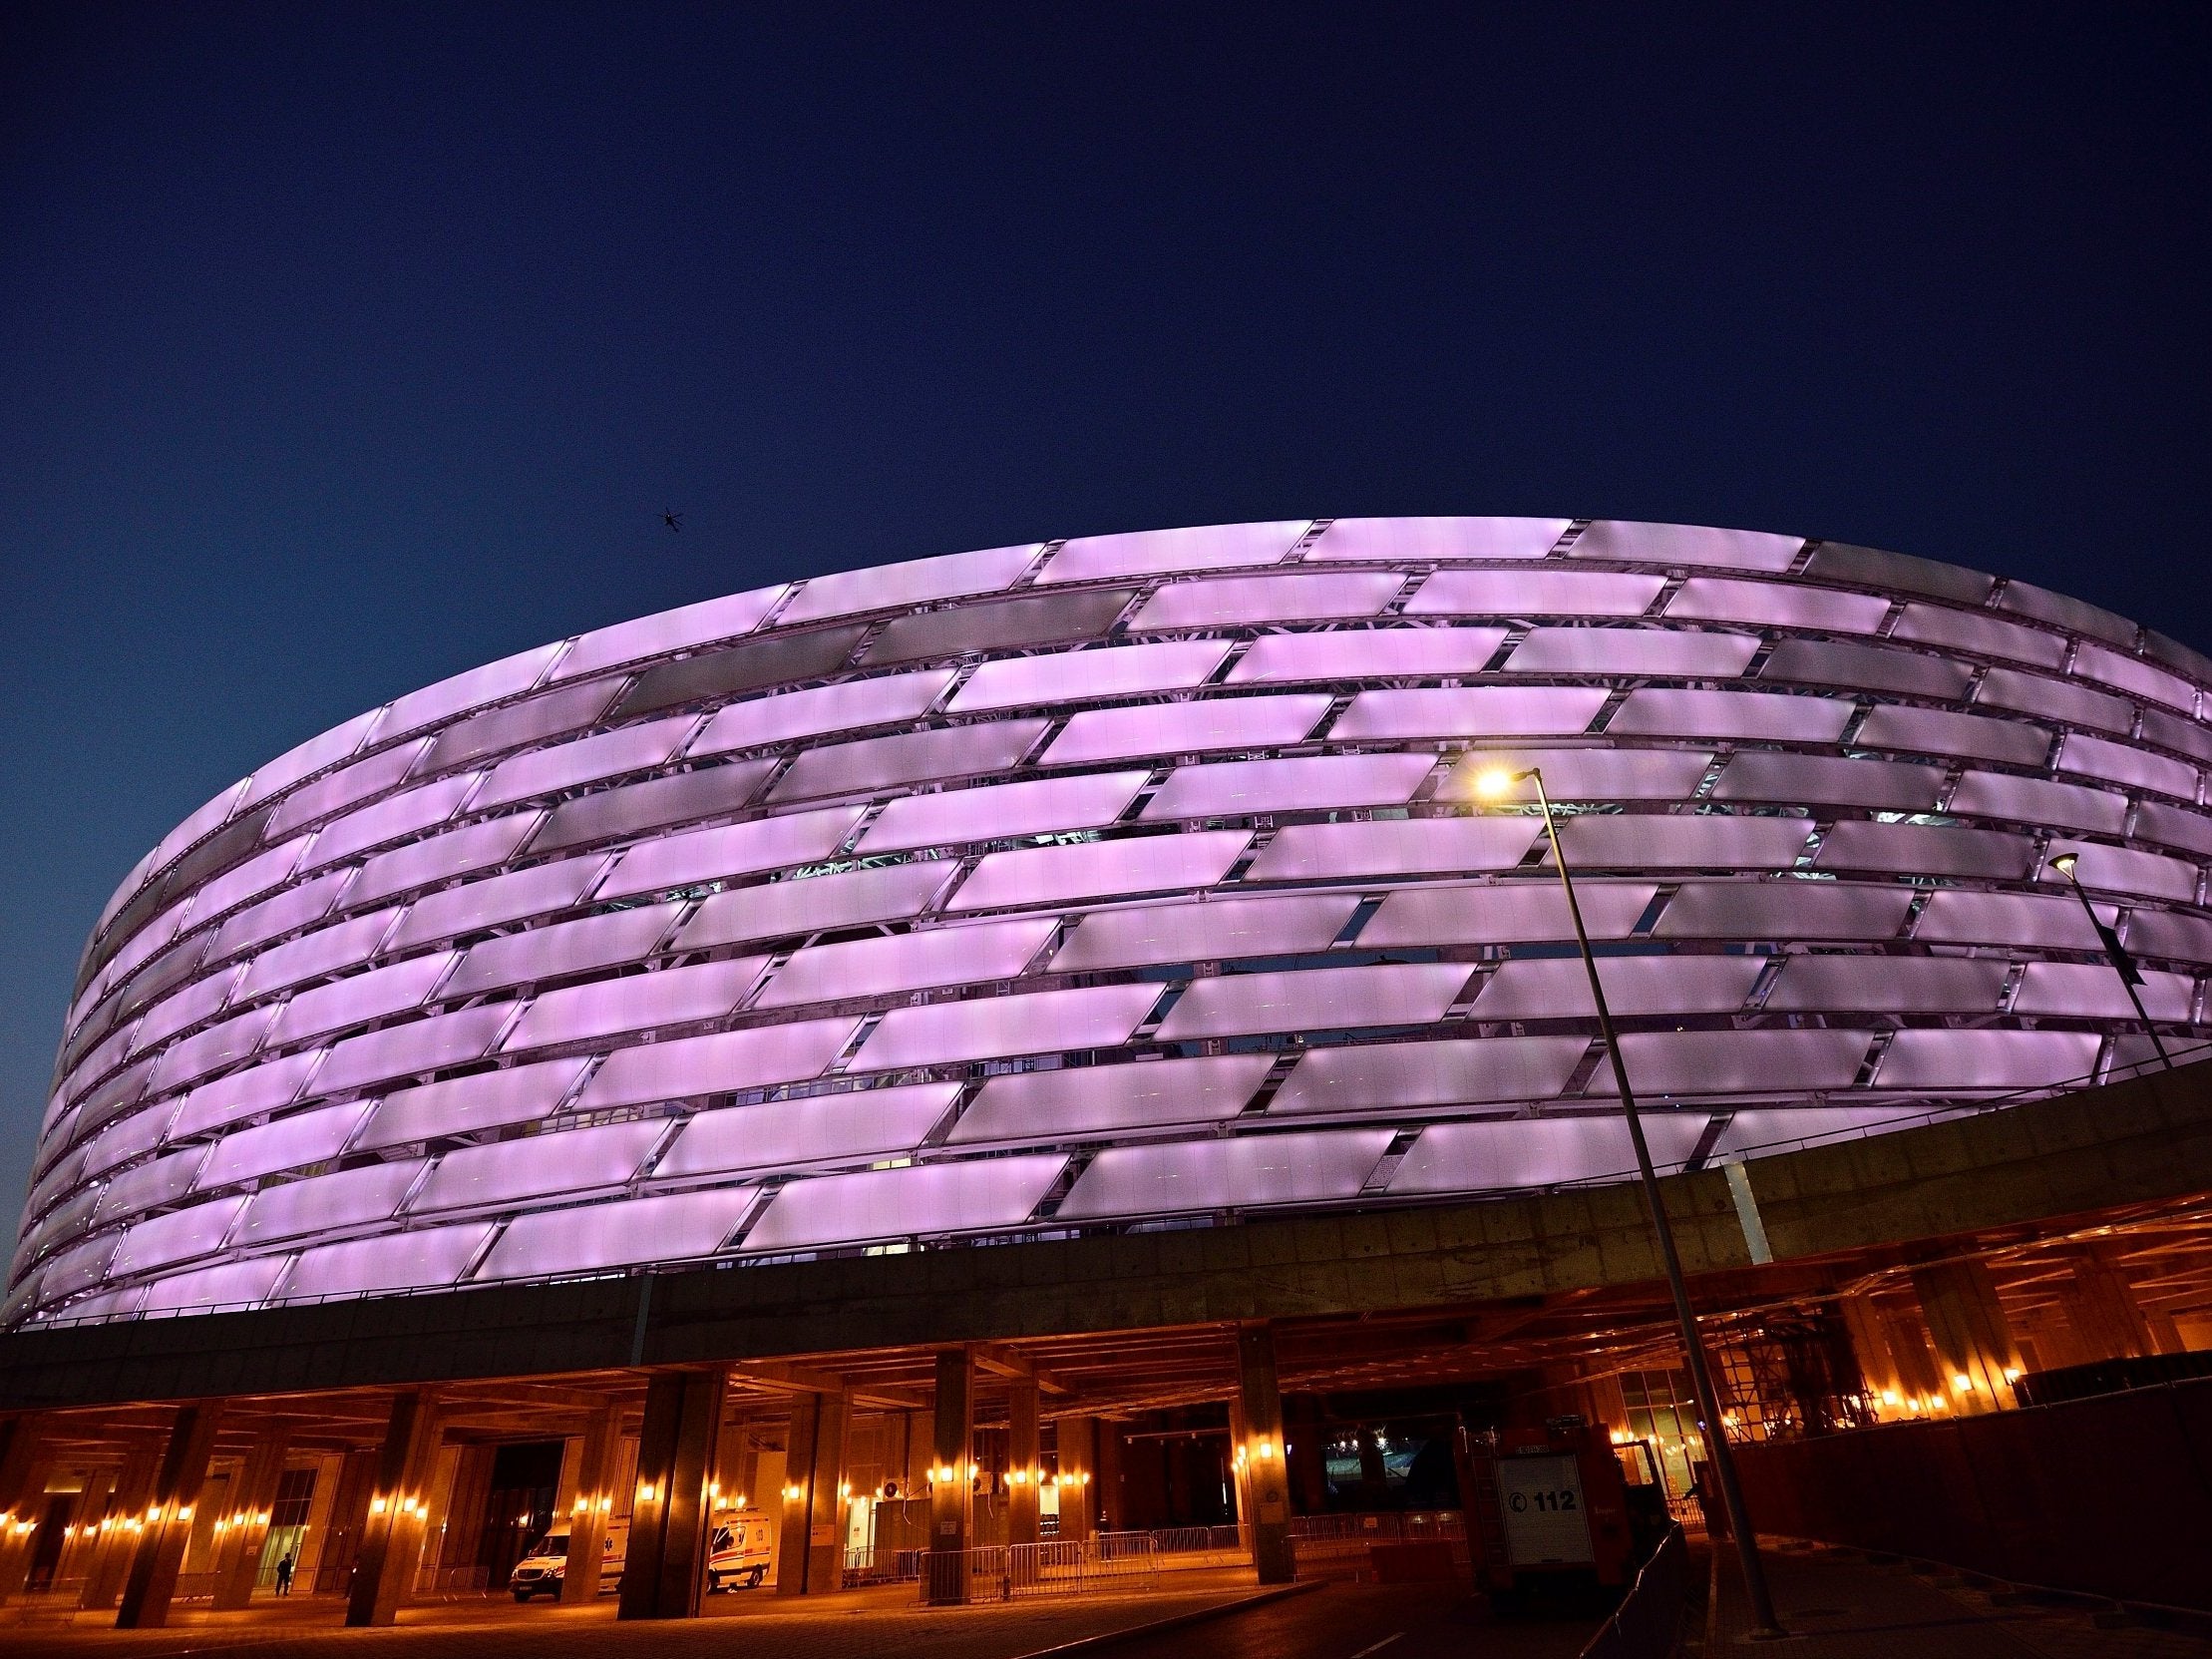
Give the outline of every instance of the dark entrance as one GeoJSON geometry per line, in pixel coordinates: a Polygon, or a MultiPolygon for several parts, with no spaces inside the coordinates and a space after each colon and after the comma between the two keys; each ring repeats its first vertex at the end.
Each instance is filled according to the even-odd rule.
{"type": "Polygon", "coordinates": [[[484,1525],[479,1540],[477,1563],[486,1570],[486,1584],[494,1588],[504,1586],[513,1568],[534,1541],[545,1534],[552,1522],[565,1443],[557,1441],[503,1445],[494,1450],[484,1525]]]}

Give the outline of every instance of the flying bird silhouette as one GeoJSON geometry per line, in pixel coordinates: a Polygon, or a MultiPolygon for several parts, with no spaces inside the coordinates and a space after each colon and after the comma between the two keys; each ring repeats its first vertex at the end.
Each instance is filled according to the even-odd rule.
{"type": "Polygon", "coordinates": [[[671,510],[664,510],[662,516],[664,524],[673,532],[681,532],[681,515],[671,510]]]}

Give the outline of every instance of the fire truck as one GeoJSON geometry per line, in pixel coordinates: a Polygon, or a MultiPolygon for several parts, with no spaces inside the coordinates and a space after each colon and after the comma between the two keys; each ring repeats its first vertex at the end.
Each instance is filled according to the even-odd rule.
{"type": "Polygon", "coordinates": [[[1458,1448],[1468,1534],[1476,1581],[1501,1606],[1525,1599],[1590,1591],[1623,1592],[1667,1526],[1663,1487],[1649,1447],[1636,1442],[1621,1448],[1576,1416],[1533,1427],[1477,1435],[1461,1429],[1458,1448]],[[1643,1460],[1634,1470],[1650,1478],[1631,1483],[1632,1458],[1641,1452],[1643,1460]]]}

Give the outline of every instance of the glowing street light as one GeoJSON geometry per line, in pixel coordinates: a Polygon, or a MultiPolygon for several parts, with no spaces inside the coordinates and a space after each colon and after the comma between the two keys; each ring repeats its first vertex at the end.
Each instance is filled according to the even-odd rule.
{"type": "Polygon", "coordinates": [[[2086,893],[2076,877],[2078,853],[2070,851],[2053,856],[2048,863],[2071,887],[2100,943],[2105,957],[2116,973],[2165,1069],[2174,1069],[2174,1063],[2150,1020],[2139,992],[2143,980],[2139,968],[2116,934],[2097,917],[2086,893]]]}

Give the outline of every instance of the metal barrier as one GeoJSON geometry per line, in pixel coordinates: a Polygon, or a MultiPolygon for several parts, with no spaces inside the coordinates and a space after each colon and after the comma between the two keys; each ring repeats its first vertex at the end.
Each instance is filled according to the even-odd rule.
{"type": "Polygon", "coordinates": [[[424,1566],[418,1570],[412,1594],[418,1598],[456,1599],[469,1596],[479,1596],[491,1593],[488,1568],[483,1565],[456,1567],[424,1566]]]}
{"type": "Polygon", "coordinates": [[[1062,1540],[1014,1546],[991,1546],[955,1551],[933,1550],[919,1552],[918,1575],[922,1600],[931,1604],[958,1604],[1155,1587],[1160,1563],[1159,1552],[1150,1533],[1106,1534],[1091,1540],[1062,1540]]]}
{"type": "Polygon", "coordinates": [[[1154,1529],[1148,1534],[1128,1534],[1132,1536],[1149,1536],[1162,1559],[1161,1566],[1172,1569],[1183,1569],[1244,1564],[1250,1560],[1250,1546],[1237,1525],[1154,1529]]]}
{"type": "Polygon", "coordinates": [[[1679,1649],[1688,1590],[1689,1565],[1685,1535],[1679,1525],[1670,1527],[1652,1557],[1646,1562],[1619,1607],[1582,1652],[1579,1659],[1672,1659],[1679,1649]]]}
{"type": "Polygon", "coordinates": [[[1442,1511],[1368,1512],[1296,1516],[1290,1523],[1294,1558],[1301,1566],[1360,1558],[1374,1545],[1413,1542],[1445,1542],[1452,1547],[1454,1567],[1464,1569],[1469,1565],[1463,1514],[1455,1510],[1442,1511]]]}

